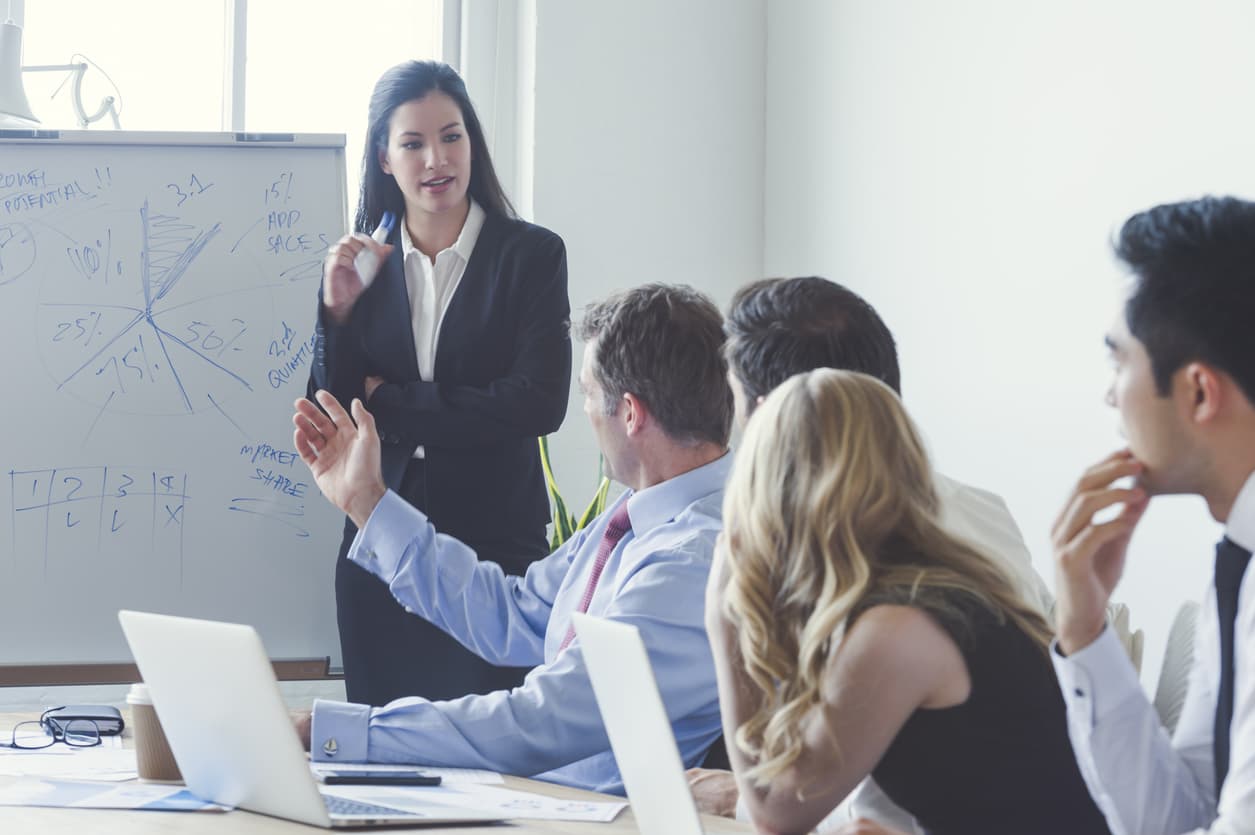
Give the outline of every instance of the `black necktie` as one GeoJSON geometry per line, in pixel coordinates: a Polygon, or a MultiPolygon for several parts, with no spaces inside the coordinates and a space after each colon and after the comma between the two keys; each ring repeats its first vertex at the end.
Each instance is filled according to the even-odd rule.
{"type": "Polygon", "coordinates": [[[1214,729],[1214,759],[1217,798],[1226,778],[1229,767],[1230,745],[1230,731],[1234,707],[1234,648],[1235,626],[1241,581],[1251,556],[1249,552],[1226,537],[1217,545],[1215,567],[1215,585],[1220,634],[1221,674],[1214,729]]]}

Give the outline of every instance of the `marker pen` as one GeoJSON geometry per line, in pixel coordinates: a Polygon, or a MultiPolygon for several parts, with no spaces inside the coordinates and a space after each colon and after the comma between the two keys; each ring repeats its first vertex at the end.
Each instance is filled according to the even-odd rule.
{"type": "MultiPolygon", "coordinates": [[[[364,289],[369,287],[376,275],[378,268],[378,259],[375,253],[368,248],[364,248],[355,258],[354,265],[364,289]]],[[[377,243],[381,245],[385,243],[395,222],[395,217],[393,213],[385,210],[379,224],[370,237],[377,243]]]]}

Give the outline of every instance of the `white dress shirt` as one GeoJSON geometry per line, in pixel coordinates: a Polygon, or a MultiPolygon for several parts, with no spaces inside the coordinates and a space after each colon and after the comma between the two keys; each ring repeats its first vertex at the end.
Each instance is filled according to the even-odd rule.
{"type": "MultiPolygon", "coordinates": [[[[1128,658],[1109,628],[1093,644],[1065,658],[1053,647],[1051,654],[1067,706],[1069,731],[1082,775],[1114,835],[1180,835],[1187,832],[1232,835],[1255,833],[1255,570],[1248,568],[1241,584],[1235,630],[1235,683],[1229,771],[1217,804],[1213,758],[1214,723],[1220,675],[1219,627],[1214,586],[1210,585],[1201,605],[1187,694],[1174,736],[1169,739],[1128,658]]],[[[1240,490],[1226,524],[1226,536],[1245,549],[1255,547],[1255,472],[1240,490]]]]}
{"type": "Polygon", "coordinates": [[[942,526],[951,534],[964,539],[981,551],[998,559],[1011,569],[1025,599],[1045,617],[1052,610],[1054,600],[1045,583],[1032,567],[1032,558],[1018,526],[1002,498],[991,492],[961,483],[936,472],[935,481],[940,503],[942,526]]]}
{"type": "MultiPolygon", "coordinates": [[[[940,503],[942,526],[951,534],[967,541],[979,550],[1004,562],[1010,567],[1026,599],[1046,613],[1053,602],[1045,584],[1032,568],[1031,556],[1020,531],[1003,500],[995,494],[959,482],[935,472],[936,487],[940,503]]],[[[870,775],[815,828],[820,832],[832,830],[844,823],[862,817],[870,818],[890,827],[915,835],[923,832],[911,815],[892,802],[870,775]]],[[[743,802],[738,800],[737,818],[748,819],[748,812],[743,802]]]]}
{"type": "MultiPolygon", "coordinates": [[[[412,328],[420,377],[424,382],[433,382],[435,357],[441,324],[450,302],[463,276],[485,220],[485,211],[471,199],[468,214],[458,238],[452,246],[437,253],[434,263],[414,245],[403,217],[401,227],[401,239],[405,277],[411,308],[412,328]]],[[[426,452],[420,444],[414,452],[414,458],[423,458],[426,452]]]]}

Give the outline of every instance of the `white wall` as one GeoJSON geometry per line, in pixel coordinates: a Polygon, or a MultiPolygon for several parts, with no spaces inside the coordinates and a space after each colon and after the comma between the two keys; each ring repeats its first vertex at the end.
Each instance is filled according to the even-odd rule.
{"type": "MultiPolygon", "coordinates": [[[[723,309],[735,288],[762,273],[763,193],[764,3],[760,0],[645,0],[611,3],[576,0],[537,0],[534,51],[535,64],[533,205],[535,221],[558,232],[567,244],[573,317],[588,303],[617,290],[652,281],[688,283],[712,295],[723,309]]],[[[554,445],[558,481],[572,503],[582,506],[595,486],[597,449],[574,384],[566,421],[554,445]]],[[[578,369],[583,347],[576,342],[575,362],[578,369]]]]}
{"type": "MultiPolygon", "coordinates": [[[[820,273],[853,287],[878,308],[899,340],[905,400],[930,439],[939,466],[951,475],[1004,494],[1026,535],[1038,568],[1052,583],[1048,531],[1060,503],[1083,468],[1120,444],[1114,414],[1102,404],[1109,371],[1101,340],[1123,293],[1123,277],[1109,254],[1108,238],[1128,214],[1147,206],[1213,192],[1255,196],[1255,115],[1249,105],[1255,59],[1248,42],[1255,29],[1255,6],[1244,2],[1173,3],[1130,0],[1036,4],[984,0],[845,2],[783,0],[768,5],[765,269],[768,274],[820,273]]],[[[1126,579],[1117,593],[1147,635],[1145,680],[1153,682],[1172,615],[1183,596],[1202,596],[1218,531],[1199,499],[1157,499],[1134,540],[1126,579]]]]}

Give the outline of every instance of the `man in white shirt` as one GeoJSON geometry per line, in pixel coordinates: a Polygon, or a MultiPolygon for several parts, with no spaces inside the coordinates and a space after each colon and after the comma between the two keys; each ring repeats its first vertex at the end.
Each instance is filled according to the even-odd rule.
{"type": "MultiPolygon", "coordinates": [[[[724,324],[730,382],[736,402],[737,423],[742,424],[771,390],[795,374],[826,367],[861,372],[876,377],[900,393],[900,374],[894,338],[880,316],[864,299],[841,285],[818,276],[758,281],[738,290],[724,324]]],[[[1018,581],[1026,599],[1048,613],[1051,597],[1040,577],[1032,570],[1030,554],[1016,525],[1001,497],[936,474],[936,484],[945,526],[1006,566],[1018,581]]],[[[909,832],[918,831],[913,818],[884,795],[870,777],[818,827],[823,830],[864,815],[909,832]]],[[[689,774],[691,787],[701,810],[730,816],[737,804],[738,793],[732,773],[724,770],[693,769],[689,774]]]]}
{"type": "Polygon", "coordinates": [[[1255,583],[1247,566],[1255,539],[1255,203],[1229,198],[1206,198],[1153,208],[1128,219],[1115,242],[1116,253],[1133,273],[1132,291],[1106,339],[1116,368],[1107,400],[1118,410],[1128,446],[1085,471],[1052,530],[1057,572],[1057,640],[1051,652],[1068,711],[1069,732],[1082,774],[1114,835],[1255,834],[1255,583]],[[1128,543],[1152,496],[1187,493],[1204,497],[1212,517],[1225,524],[1225,537],[1216,549],[1214,578],[1202,603],[1187,695],[1174,736],[1170,740],[1104,617],[1104,608],[1123,573],[1128,543]]]}

